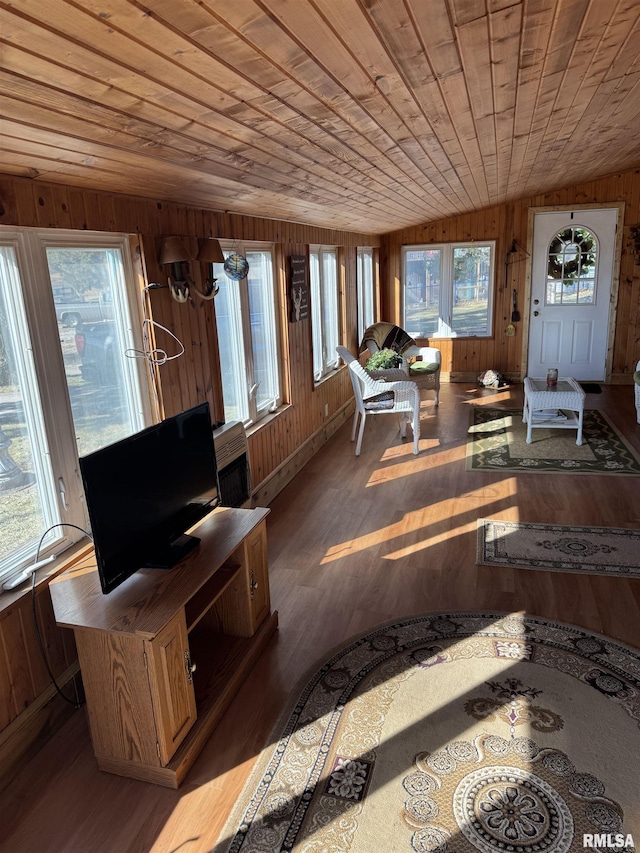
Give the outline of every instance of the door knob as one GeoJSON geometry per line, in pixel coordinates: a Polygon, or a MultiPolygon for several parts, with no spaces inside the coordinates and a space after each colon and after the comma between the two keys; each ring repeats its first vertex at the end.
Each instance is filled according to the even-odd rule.
{"type": "Polygon", "coordinates": [[[539,311],[535,310],[537,311],[534,311],[533,313],[535,317],[539,316],[539,311]]]}

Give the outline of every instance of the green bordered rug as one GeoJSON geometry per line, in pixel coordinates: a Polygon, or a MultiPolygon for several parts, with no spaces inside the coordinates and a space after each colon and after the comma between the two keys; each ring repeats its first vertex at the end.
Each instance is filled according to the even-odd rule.
{"type": "Polygon", "coordinates": [[[532,444],[526,444],[526,425],[522,421],[522,409],[502,409],[474,406],[467,441],[467,469],[488,471],[551,472],[640,476],[640,459],[600,410],[584,410],[583,442],[581,446],[576,445],[576,430],[536,428],[532,432],[532,444]]]}
{"type": "Polygon", "coordinates": [[[262,754],[213,853],[501,853],[572,853],[591,846],[595,834],[622,837],[619,849],[632,850],[640,839],[640,651],[577,627],[520,614],[458,612],[417,616],[393,621],[342,646],[312,674],[262,754]]]}
{"type": "Polygon", "coordinates": [[[516,522],[487,519],[478,519],[477,563],[485,565],[634,578],[640,579],[640,530],[616,528],[588,527],[516,522]]]}

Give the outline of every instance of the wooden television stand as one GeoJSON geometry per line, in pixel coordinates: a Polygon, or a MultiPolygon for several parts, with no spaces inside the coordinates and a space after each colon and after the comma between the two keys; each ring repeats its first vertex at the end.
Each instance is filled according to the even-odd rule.
{"type": "Polygon", "coordinates": [[[74,629],[85,693],[93,746],[99,769],[171,787],[178,787],[254,663],[277,628],[277,612],[270,613],[266,528],[267,509],[217,508],[192,530],[201,540],[197,548],[172,570],[139,570],[108,595],[102,595],[96,568],[69,568],[50,584],[57,624],[74,629]]]}

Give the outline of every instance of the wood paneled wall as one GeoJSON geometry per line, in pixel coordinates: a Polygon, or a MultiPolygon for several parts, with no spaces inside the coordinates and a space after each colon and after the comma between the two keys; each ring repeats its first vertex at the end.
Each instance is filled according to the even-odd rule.
{"type": "MultiPolygon", "coordinates": [[[[51,737],[72,711],[74,702],[80,701],[82,689],[74,637],[71,630],[57,628],[48,586],[40,584],[34,593],[21,594],[17,592],[5,594],[0,620],[0,791],[24,764],[51,737]],[[66,699],[60,697],[52,683],[49,672],[53,673],[66,699]],[[35,627],[34,610],[37,615],[39,637],[35,627]],[[42,651],[46,657],[46,666],[43,660],[42,651]]],[[[82,566],[80,554],[88,550],[75,548],[65,564],[82,566]]]]}
{"type": "MultiPolygon", "coordinates": [[[[315,435],[321,440],[326,423],[352,399],[351,385],[344,370],[313,387],[310,319],[289,324],[285,273],[289,255],[305,253],[309,243],[341,247],[345,334],[349,346],[355,351],[357,321],[355,288],[356,246],[379,246],[378,236],[345,232],[259,218],[212,212],[137,198],[87,191],[11,177],[0,177],[0,225],[121,232],[131,234],[132,253],[142,300],[146,298],[151,317],[177,335],[185,347],[184,356],[155,369],[161,412],[168,416],[208,399],[215,419],[224,420],[219,369],[219,348],[232,344],[217,337],[214,300],[195,299],[182,305],[172,299],[167,289],[150,290],[144,298],[142,288],[149,282],[166,283],[166,274],[156,261],[161,235],[180,235],[196,247],[198,238],[210,237],[276,242],[283,303],[281,317],[284,359],[283,370],[287,405],[248,437],[254,489],[260,485],[315,435]]],[[[9,772],[6,756],[26,756],[33,747],[33,727],[18,725],[32,704],[38,704],[49,682],[34,635],[30,598],[13,593],[0,601],[0,754],[9,772]]],[[[56,628],[47,588],[38,590],[38,606],[44,628],[44,640],[55,676],[67,673],[74,658],[72,636],[56,628]]],[[[170,341],[158,330],[155,343],[173,353],[170,341]]],[[[63,707],[54,700],[57,710],[42,725],[46,732],[63,707]]],[[[206,271],[192,264],[195,281],[206,271]]],[[[39,730],[36,741],[44,736],[39,730]]]]}
{"type": "Polygon", "coordinates": [[[388,285],[383,291],[383,316],[395,322],[401,322],[400,292],[401,250],[402,245],[477,240],[496,240],[496,268],[493,337],[487,338],[441,340],[432,338],[430,344],[439,348],[442,354],[443,373],[449,373],[452,380],[471,379],[486,368],[493,368],[518,379],[523,369],[523,343],[527,318],[526,303],[528,296],[526,276],[527,265],[529,212],[531,208],[623,202],[625,206],[616,326],[611,369],[611,382],[630,382],[640,355],[640,250],[636,250],[630,228],[640,225],[640,170],[631,170],[592,182],[486,209],[476,213],[438,221],[392,233],[383,239],[381,280],[388,285]],[[522,322],[515,323],[516,334],[510,338],[505,332],[512,314],[512,292],[516,289],[522,322]],[[517,252],[509,254],[515,239],[517,252]]]}
{"type": "MultiPolygon", "coordinates": [[[[308,244],[341,245],[346,346],[356,352],[356,246],[380,246],[381,278],[381,318],[400,320],[400,248],[403,244],[492,239],[498,242],[493,338],[431,342],[443,351],[443,371],[453,378],[469,378],[490,366],[513,376],[521,373],[523,323],[518,323],[515,337],[503,334],[512,312],[511,293],[517,289],[522,313],[526,289],[526,259],[529,207],[624,201],[624,234],[611,381],[629,382],[640,354],[640,270],[630,229],[640,223],[640,169],[598,181],[393,233],[385,237],[330,230],[265,219],[212,212],[136,198],[43,184],[23,178],[0,177],[0,225],[124,232],[135,236],[132,242],[141,287],[148,282],[164,280],[157,262],[158,237],[177,234],[192,241],[209,236],[231,239],[260,240],[277,243],[284,298],[287,256],[304,253],[308,244]],[[507,255],[514,239],[520,248],[507,265],[507,255]]],[[[290,324],[284,304],[282,317],[288,406],[249,436],[254,487],[265,481],[304,444],[322,432],[327,419],[340,410],[352,396],[345,370],[313,388],[310,320],[290,324]]],[[[29,597],[13,594],[0,613],[0,754],[9,773],[36,745],[50,734],[61,714],[59,703],[53,712],[21,722],[41,699],[48,685],[33,632],[29,597]]],[[[208,399],[217,419],[223,419],[218,351],[229,342],[217,339],[214,301],[199,300],[183,305],[172,300],[167,290],[156,290],[147,296],[153,318],[176,333],[185,345],[185,357],[158,368],[159,397],[166,416],[208,399]]],[[[55,627],[48,593],[41,590],[37,598],[50,664],[58,677],[73,667],[73,642],[55,627]]],[[[196,279],[203,272],[194,268],[196,279]]]]}
{"type": "MultiPolygon", "coordinates": [[[[278,247],[283,303],[282,321],[285,359],[284,374],[289,406],[249,438],[254,483],[259,483],[323,425],[326,403],[330,417],[351,397],[349,379],[339,374],[314,388],[312,373],[310,320],[288,324],[285,277],[288,256],[305,253],[310,243],[342,247],[345,334],[349,345],[355,349],[357,321],[355,292],[356,250],[358,246],[379,246],[379,237],[259,218],[213,212],[143,199],[75,189],[16,178],[0,177],[0,225],[124,232],[140,236],[141,285],[150,282],[166,283],[166,274],[156,261],[161,235],[180,235],[197,248],[197,239],[207,237],[274,242],[278,247]]],[[[159,388],[164,414],[168,416],[208,399],[216,420],[223,421],[218,351],[230,342],[216,339],[215,300],[205,301],[197,297],[185,304],[176,303],[166,289],[149,291],[151,316],[178,336],[185,346],[185,356],[158,368],[159,388]]],[[[196,280],[205,272],[193,263],[191,268],[196,280]]],[[[171,344],[157,332],[157,345],[171,344]]]]}

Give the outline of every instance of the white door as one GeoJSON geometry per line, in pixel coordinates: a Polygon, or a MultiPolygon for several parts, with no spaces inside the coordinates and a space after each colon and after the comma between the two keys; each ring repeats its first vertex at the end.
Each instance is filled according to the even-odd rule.
{"type": "Polygon", "coordinates": [[[583,381],[604,381],[606,372],[606,361],[618,210],[614,208],[588,210],[578,209],[535,214],[533,236],[531,299],[527,374],[532,377],[544,377],[549,368],[557,368],[560,376],[571,377],[583,381]]]}

